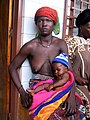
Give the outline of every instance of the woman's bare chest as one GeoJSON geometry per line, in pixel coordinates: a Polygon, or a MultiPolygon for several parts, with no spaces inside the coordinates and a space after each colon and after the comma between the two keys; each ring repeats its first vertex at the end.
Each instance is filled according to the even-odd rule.
{"type": "Polygon", "coordinates": [[[53,59],[57,56],[58,52],[51,50],[41,49],[40,51],[40,49],[36,51],[29,60],[32,68],[33,72],[36,72],[40,70],[41,69],[45,70],[43,69],[47,69],[51,68],[51,64],[53,59]]]}

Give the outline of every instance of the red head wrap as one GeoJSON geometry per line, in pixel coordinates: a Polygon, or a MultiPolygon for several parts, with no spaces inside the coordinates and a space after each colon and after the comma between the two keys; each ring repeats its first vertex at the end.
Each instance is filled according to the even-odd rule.
{"type": "Polygon", "coordinates": [[[38,18],[39,16],[44,17],[46,16],[47,17],[54,21],[56,24],[58,17],[58,15],[56,10],[49,7],[43,7],[39,8],[36,12],[35,17],[35,21],[37,16],[38,18]]]}

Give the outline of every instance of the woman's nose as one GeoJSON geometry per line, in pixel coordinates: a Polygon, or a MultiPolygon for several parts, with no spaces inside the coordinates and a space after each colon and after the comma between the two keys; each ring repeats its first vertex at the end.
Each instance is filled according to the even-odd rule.
{"type": "Polygon", "coordinates": [[[47,22],[45,21],[43,21],[43,26],[46,26],[47,24],[47,22]]]}

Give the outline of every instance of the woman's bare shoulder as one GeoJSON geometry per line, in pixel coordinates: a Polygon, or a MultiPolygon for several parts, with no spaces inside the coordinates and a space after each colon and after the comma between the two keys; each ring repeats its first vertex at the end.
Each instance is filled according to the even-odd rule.
{"type": "Polygon", "coordinates": [[[28,45],[35,44],[38,42],[38,38],[32,38],[34,39],[30,40],[26,43],[24,44],[28,45]]]}
{"type": "Polygon", "coordinates": [[[35,38],[31,40],[26,43],[21,47],[20,51],[23,52],[27,52],[28,54],[28,52],[33,50],[35,47],[36,49],[36,47],[38,43],[38,42],[37,38],[35,38]]]}
{"type": "Polygon", "coordinates": [[[66,46],[66,44],[65,40],[61,39],[57,37],[54,37],[53,39],[54,43],[58,45],[58,46],[62,46],[60,45],[65,46],[66,46]]]}
{"type": "Polygon", "coordinates": [[[58,42],[62,43],[60,42],[64,42],[66,41],[62,39],[54,36],[54,38],[53,36],[54,41],[58,42]]]}
{"type": "Polygon", "coordinates": [[[31,40],[30,40],[22,46],[25,47],[32,47],[36,45],[37,45],[38,41],[38,40],[39,39],[35,38],[31,40]]]}

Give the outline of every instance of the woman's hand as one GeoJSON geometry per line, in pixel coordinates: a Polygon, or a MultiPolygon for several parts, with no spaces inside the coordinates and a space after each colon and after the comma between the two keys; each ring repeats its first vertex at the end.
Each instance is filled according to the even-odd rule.
{"type": "Polygon", "coordinates": [[[70,93],[70,95],[67,99],[65,103],[66,114],[65,112],[66,116],[68,116],[72,115],[76,112],[75,99],[75,93],[73,96],[72,93],[70,93]]]}
{"type": "Polygon", "coordinates": [[[74,84],[67,99],[65,102],[64,107],[66,110],[66,114],[65,112],[66,116],[69,116],[75,113],[76,111],[75,97],[75,84],[74,84]]]}
{"type": "Polygon", "coordinates": [[[74,74],[76,83],[78,83],[80,85],[86,85],[90,82],[86,79],[82,78],[79,74],[75,73],[74,74]]]}
{"type": "Polygon", "coordinates": [[[32,95],[25,92],[25,91],[22,86],[19,91],[21,99],[21,104],[22,102],[23,107],[28,108],[32,105],[33,99],[32,95]]]}

